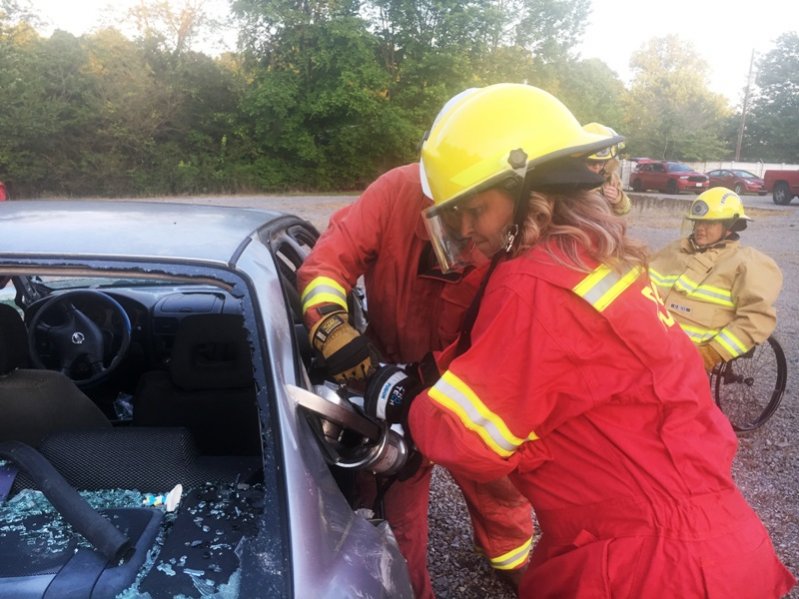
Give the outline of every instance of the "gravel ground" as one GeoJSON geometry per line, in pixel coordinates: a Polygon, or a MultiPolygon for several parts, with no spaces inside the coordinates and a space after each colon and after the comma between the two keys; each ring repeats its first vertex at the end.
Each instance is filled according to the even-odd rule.
{"type": "MultiPolygon", "coordinates": [[[[796,300],[799,295],[799,206],[774,207],[769,198],[744,197],[748,213],[756,219],[743,234],[743,243],[760,249],[776,260],[784,275],[784,286],[777,302],[778,325],[775,333],[785,351],[788,364],[788,384],[782,403],[774,416],[759,430],[739,436],[740,446],[734,464],[734,474],[736,481],[767,527],[780,558],[795,575],[799,574],[799,442],[797,376],[799,369],[799,348],[796,343],[799,321],[796,300]]],[[[474,552],[468,520],[461,495],[445,471],[435,469],[430,512],[430,568],[434,589],[439,598],[480,599],[487,598],[510,599],[516,595],[494,576],[482,558],[474,552]]],[[[633,197],[634,207],[628,218],[631,236],[644,242],[653,250],[659,249],[679,235],[682,214],[692,196],[676,200],[658,200],[648,196],[633,197]]],[[[262,207],[293,212],[307,219],[323,230],[332,211],[352,200],[354,196],[238,196],[234,198],[185,198],[171,201],[262,207]]],[[[788,597],[799,599],[799,590],[795,589],[788,597]]]]}

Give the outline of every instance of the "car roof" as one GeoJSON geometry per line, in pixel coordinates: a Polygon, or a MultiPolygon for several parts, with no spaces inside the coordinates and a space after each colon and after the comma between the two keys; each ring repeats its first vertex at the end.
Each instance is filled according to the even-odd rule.
{"type": "Polygon", "coordinates": [[[280,218],[284,213],[263,210],[187,204],[122,201],[73,201],[47,200],[43,201],[13,201],[0,203],[0,254],[114,257],[179,260],[228,263],[248,237],[259,228],[280,218]]]}

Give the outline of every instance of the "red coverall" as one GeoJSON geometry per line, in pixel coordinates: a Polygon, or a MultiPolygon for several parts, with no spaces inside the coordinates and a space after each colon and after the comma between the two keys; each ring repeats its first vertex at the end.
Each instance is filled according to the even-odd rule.
{"type": "Polygon", "coordinates": [[[601,266],[588,275],[556,263],[538,246],[522,256],[499,265],[488,284],[473,331],[471,348],[453,361],[438,383],[417,397],[410,408],[409,426],[420,451],[433,461],[482,481],[508,475],[533,505],[542,533],[520,587],[520,597],[658,597],[762,598],[783,596],[796,582],[776,556],[766,530],[733,483],[730,466],[738,443],[728,421],[713,403],[701,360],[693,345],[664,308],[647,277],[634,269],[622,276],[601,266]]]}
{"type": "MultiPolygon", "coordinates": [[[[329,225],[298,272],[298,287],[302,292],[321,277],[333,279],[348,293],[360,275],[364,275],[369,323],[367,334],[386,361],[396,363],[418,362],[429,352],[443,349],[457,337],[464,315],[483,277],[484,267],[451,277],[434,276],[425,265],[436,263],[421,214],[422,210],[433,203],[422,194],[417,164],[412,164],[393,169],[376,180],[357,201],[333,214],[329,225]]],[[[526,564],[531,545],[533,528],[530,504],[506,478],[479,484],[456,474],[455,479],[464,494],[470,514],[476,543],[496,568],[510,571],[526,564]]],[[[428,534],[427,520],[431,466],[427,464],[411,479],[393,484],[385,498],[385,512],[408,564],[416,597],[433,597],[426,563],[428,534]]],[[[312,295],[304,299],[304,310],[316,305],[312,295]]]]}

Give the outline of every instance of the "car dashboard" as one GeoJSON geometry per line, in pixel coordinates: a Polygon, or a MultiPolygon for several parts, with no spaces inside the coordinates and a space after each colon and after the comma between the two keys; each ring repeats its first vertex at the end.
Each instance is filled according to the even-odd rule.
{"type": "MultiPolygon", "coordinates": [[[[96,300],[99,294],[112,298],[123,310],[129,322],[130,343],[125,356],[117,369],[106,380],[86,385],[81,382],[83,372],[77,363],[69,373],[84,392],[95,400],[113,420],[121,415],[113,411],[113,398],[134,394],[138,381],[146,371],[168,369],[176,336],[183,320],[193,315],[241,314],[241,300],[236,298],[227,290],[209,285],[192,285],[158,284],[126,281],[129,286],[98,286],[86,287],[96,293],[70,299],[70,305],[102,328],[104,334],[113,337],[115,330],[119,328],[121,315],[108,304],[96,300]]],[[[56,368],[58,364],[58,345],[44,335],[32,335],[35,350],[41,360],[41,368],[56,368]]],[[[25,323],[32,323],[43,307],[61,295],[81,288],[54,289],[49,295],[34,301],[23,310],[25,323]]],[[[37,326],[54,327],[64,316],[57,311],[37,321],[37,326]]],[[[114,351],[113,340],[107,351],[114,351]]]]}

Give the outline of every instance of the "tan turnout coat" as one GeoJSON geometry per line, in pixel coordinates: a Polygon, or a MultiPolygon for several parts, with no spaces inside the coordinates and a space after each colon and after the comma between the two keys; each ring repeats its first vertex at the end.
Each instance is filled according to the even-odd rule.
{"type": "Polygon", "coordinates": [[[703,251],[696,250],[688,239],[681,239],[665,247],[654,256],[650,264],[650,275],[669,311],[696,345],[709,343],[728,361],[745,353],[754,346],[763,342],[772,334],[776,325],[776,311],[773,305],[782,286],[782,272],[771,258],[750,247],[742,247],[738,240],[725,240],[703,251]]]}

